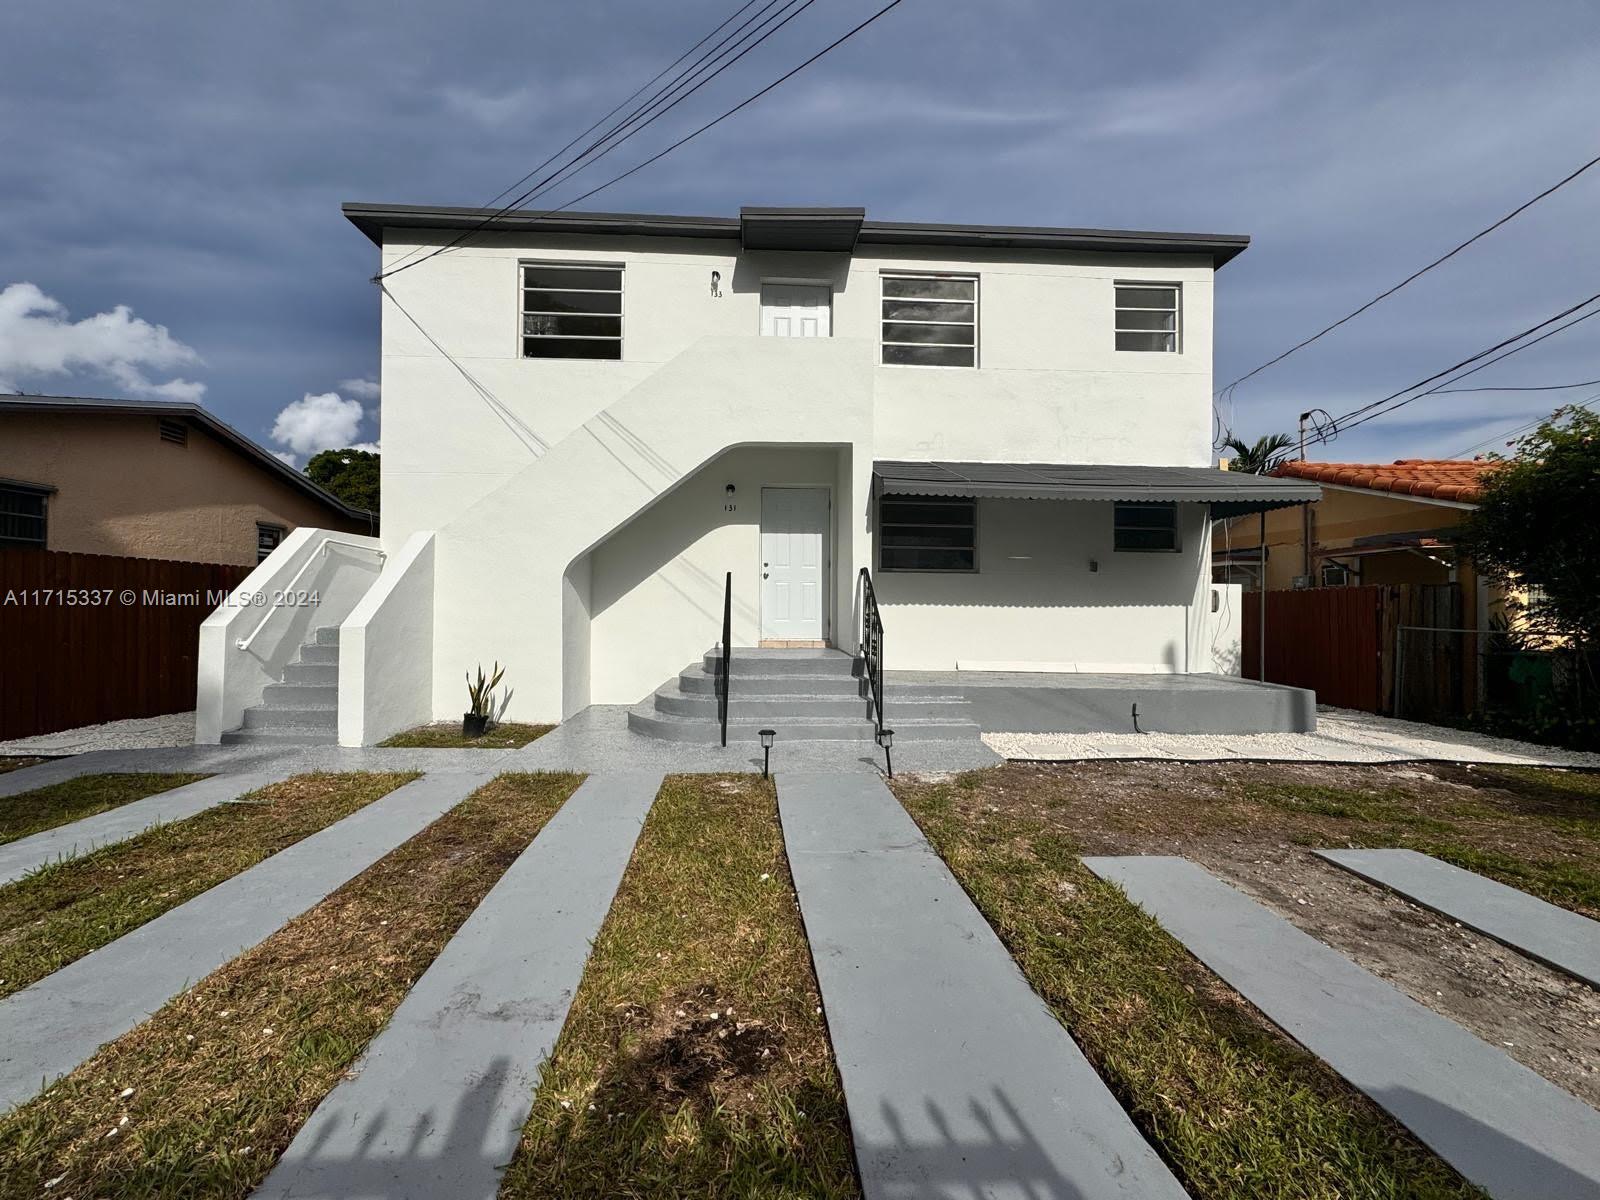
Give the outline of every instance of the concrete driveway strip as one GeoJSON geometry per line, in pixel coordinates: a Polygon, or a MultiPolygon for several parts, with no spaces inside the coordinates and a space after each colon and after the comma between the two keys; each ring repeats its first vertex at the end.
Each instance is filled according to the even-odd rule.
{"type": "Polygon", "coordinates": [[[132,1029],[177,993],[265,938],[427,826],[487,780],[486,774],[430,774],[403,786],[345,818],[218,885],[121,938],[0,1001],[0,1113],[32,1097],[46,1083],[78,1066],[103,1044],[132,1029]]]}
{"type": "Polygon", "coordinates": [[[286,778],[288,771],[265,771],[214,776],[5,844],[0,846],[0,887],[50,863],[89,852],[95,848],[129,839],[153,826],[178,821],[286,778]]]}
{"type": "Polygon", "coordinates": [[[1387,1111],[1469,1180],[1501,1200],[1578,1200],[1600,1197],[1600,1113],[1447,1019],[1431,1011],[1184,858],[1152,856],[1084,859],[1090,871],[1118,885],[1211,969],[1285,1031],[1387,1111]]]}
{"type": "Polygon", "coordinates": [[[785,840],[849,1109],[857,1159],[867,1200],[906,1200],[957,1195],[998,1200],[1162,1200],[1186,1195],[1043,1001],[1033,992],[1008,952],[882,780],[861,775],[783,775],[777,781],[785,840]]]}
{"type": "Polygon", "coordinates": [[[255,1198],[353,1200],[494,1199],[531,1107],[540,1069],[556,1042],[589,955],[663,778],[659,771],[592,775],[539,833],[421,977],[358,1063],[354,1076],[339,1084],[317,1108],[256,1194],[255,1198]]]}
{"type": "Polygon", "coordinates": [[[98,773],[138,773],[139,767],[112,766],[116,756],[111,752],[92,752],[52,760],[0,774],[0,797],[7,797],[60,783],[82,775],[98,773]]]}
{"type": "Polygon", "coordinates": [[[1418,852],[1404,849],[1316,850],[1319,857],[1595,987],[1600,987],[1600,923],[1539,899],[1524,892],[1418,852]]]}

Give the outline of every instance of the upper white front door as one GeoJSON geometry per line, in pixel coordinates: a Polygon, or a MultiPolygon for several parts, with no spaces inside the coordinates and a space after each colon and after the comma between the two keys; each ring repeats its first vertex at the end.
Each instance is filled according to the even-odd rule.
{"type": "Polygon", "coordinates": [[[761,634],[762,640],[823,641],[826,624],[830,493],[826,488],[763,488],[761,510],[761,634]]]}
{"type": "Polygon", "coordinates": [[[831,335],[831,291],[827,285],[765,283],[762,288],[761,333],[766,336],[797,337],[826,337],[831,335]]]}

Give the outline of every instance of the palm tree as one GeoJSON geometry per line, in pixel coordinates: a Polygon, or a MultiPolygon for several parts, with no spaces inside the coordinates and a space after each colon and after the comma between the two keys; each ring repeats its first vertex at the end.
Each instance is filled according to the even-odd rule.
{"type": "Polygon", "coordinates": [[[1260,474],[1268,473],[1287,456],[1282,453],[1294,444],[1294,438],[1282,432],[1259,437],[1253,444],[1247,444],[1238,437],[1230,436],[1223,443],[1224,448],[1233,450],[1235,454],[1229,465],[1229,470],[1260,474]]]}

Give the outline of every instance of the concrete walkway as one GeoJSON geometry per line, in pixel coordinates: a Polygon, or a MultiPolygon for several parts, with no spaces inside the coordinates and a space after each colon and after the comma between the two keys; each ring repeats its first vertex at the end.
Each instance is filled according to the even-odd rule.
{"type": "Polygon", "coordinates": [[[1387,1111],[1465,1177],[1501,1200],[1583,1200],[1600,1196],[1600,1113],[1452,1022],[1421,1005],[1184,858],[1151,856],[1084,859],[1090,870],[1119,886],[1210,968],[1285,1031],[1387,1111]]]}
{"type": "Polygon", "coordinates": [[[1011,1200],[1175,1200],[1186,1195],[1043,1001],[1032,991],[1010,955],[883,782],[859,775],[784,775],[777,780],[785,839],[845,1091],[866,1200],[956,1196],[1011,1200]]]}
{"type": "Polygon", "coordinates": [[[591,775],[498,882],[406,997],[349,1077],[323,1100],[256,1194],[256,1198],[426,1200],[442,1196],[493,1200],[532,1104],[539,1072],[561,1030],[588,956],[631,855],[636,838],[663,779],[661,773],[591,775]]]}
{"type": "Polygon", "coordinates": [[[1600,987],[1600,923],[1495,881],[1409,849],[1348,850],[1318,850],[1314,853],[1325,860],[1483,934],[1594,987],[1600,987]]]}
{"type": "Polygon", "coordinates": [[[0,1002],[0,1113],[30,1099],[44,1084],[74,1069],[104,1043],[128,1031],[185,988],[265,938],[429,824],[487,780],[479,774],[436,774],[417,779],[0,1002]]]}
{"type": "Polygon", "coordinates": [[[136,801],[5,844],[0,845],[0,887],[43,866],[136,836],[152,826],[183,820],[219,804],[227,802],[286,778],[282,772],[271,770],[215,776],[136,801]]]}

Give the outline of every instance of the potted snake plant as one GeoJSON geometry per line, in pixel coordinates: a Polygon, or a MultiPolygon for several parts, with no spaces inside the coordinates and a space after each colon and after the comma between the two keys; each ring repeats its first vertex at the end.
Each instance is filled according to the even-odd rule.
{"type": "Polygon", "coordinates": [[[504,674],[504,670],[496,661],[491,676],[486,677],[480,662],[475,682],[470,671],[465,675],[469,692],[470,708],[463,714],[462,733],[465,738],[481,737],[491,726],[494,716],[494,692],[504,674]]]}

